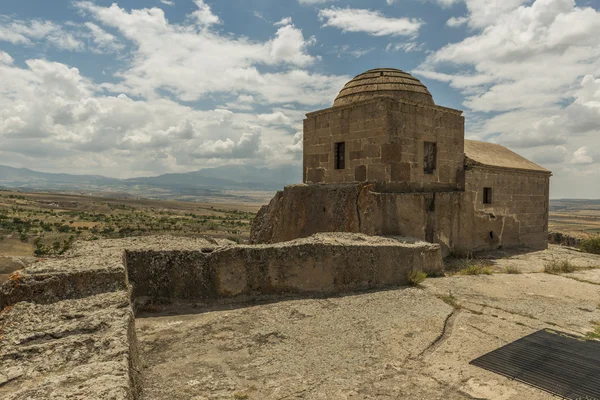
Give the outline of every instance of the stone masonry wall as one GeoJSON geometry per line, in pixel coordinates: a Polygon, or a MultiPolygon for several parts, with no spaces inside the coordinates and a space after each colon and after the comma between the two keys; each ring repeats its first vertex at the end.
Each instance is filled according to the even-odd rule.
{"type": "MultiPolygon", "coordinates": [[[[548,237],[549,183],[550,175],[545,173],[504,169],[480,166],[473,166],[466,173],[466,191],[469,195],[467,201],[472,204],[476,211],[496,215],[505,215],[512,216],[516,225],[518,244],[535,249],[547,249],[548,237]],[[492,188],[492,204],[484,204],[482,199],[484,187],[492,188]]],[[[494,231],[494,235],[501,236],[509,232],[511,236],[515,236],[514,232],[507,231],[507,227],[494,231]]],[[[515,237],[509,242],[515,242],[515,237]]],[[[504,237],[504,242],[509,241],[504,237]]]]}
{"type": "Polygon", "coordinates": [[[463,169],[464,151],[464,118],[461,111],[446,108],[437,106],[433,107],[419,104],[388,102],[388,133],[390,141],[387,157],[384,162],[388,163],[391,172],[390,181],[400,181],[423,182],[425,187],[429,185],[445,185],[446,189],[457,188],[463,169]],[[424,142],[437,143],[437,168],[430,174],[424,173],[424,142]]]}
{"type": "MultiPolygon", "coordinates": [[[[537,202],[527,207],[526,200],[517,193],[511,195],[514,199],[509,205],[501,196],[494,208],[476,205],[481,201],[480,192],[485,179],[493,178],[468,175],[469,189],[465,191],[402,193],[376,191],[380,185],[368,183],[307,185],[290,185],[277,194],[268,206],[262,207],[254,221],[251,232],[251,243],[276,243],[309,236],[318,232],[358,232],[370,235],[394,235],[405,236],[440,244],[443,257],[453,253],[461,254],[504,247],[527,246],[534,248],[545,248],[547,242],[541,236],[546,235],[547,225],[533,225],[545,216],[543,209],[537,210],[537,202]],[[511,209],[522,201],[520,212],[525,213],[525,218],[521,218],[511,209]]],[[[510,178],[496,177],[501,180],[510,178]]]]}
{"type": "Polygon", "coordinates": [[[439,245],[420,242],[410,242],[389,238],[378,238],[357,234],[319,234],[309,238],[278,244],[259,246],[236,246],[217,249],[211,252],[193,251],[126,251],[125,258],[129,279],[133,286],[133,297],[141,300],[148,298],[160,300],[171,299],[191,299],[210,300],[262,294],[328,293],[369,289],[407,283],[407,274],[413,270],[422,270],[430,274],[440,274],[443,270],[439,245]]]}
{"type": "Polygon", "coordinates": [[[464,136],[464,119],[459,111],[443,107],[413,103],[409,101],[401,102],[386,98],[377,99],[324,110],[308,114],[304,124],[304,150],[303,181],[315,183],[369,182],[398,182],[416,184],[422,188],[433,187],[446,190],[456,188],[461,184],[464,136]],[[437,168],[430,174],[424,174],[423,151],[425,141],[436,143],[437,168]],[[339,142],[345,142],[345,169],[335,169],[335,145],[339,142]]]}

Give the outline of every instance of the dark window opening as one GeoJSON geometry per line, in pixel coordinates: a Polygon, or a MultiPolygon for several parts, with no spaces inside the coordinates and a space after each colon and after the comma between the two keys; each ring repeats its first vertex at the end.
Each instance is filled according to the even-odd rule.
{"type": "Polygon", "coordinates": [[[492,239],[493,241],[494,237],[493,231],[490,231],[489,234],[490,239],[492,239]]]}
{"type": "Polygon", "coordinates": [[[486,187],[483,190],[483,203],[486,204],[492,204],[492,188],[486,187]]]}
{"type": "Polygon", "coordinates": [[[345,169],[345,142],[338,142],[340,143],[335,143],[334,159],[335,163],[335,169],[345,169]]]}
{"type": "Polygon", "coordinates": [[[430,212],[434,212],[435,210],[435,198],[431,197],[433,198],[426,199],[426,203],[427,211],[430,212]]]}
{"type": "Polygon", "coordinates": [[[436,168],[437,144],[432,142],[424,142],[424,174],[433,174],[436,168]]]}

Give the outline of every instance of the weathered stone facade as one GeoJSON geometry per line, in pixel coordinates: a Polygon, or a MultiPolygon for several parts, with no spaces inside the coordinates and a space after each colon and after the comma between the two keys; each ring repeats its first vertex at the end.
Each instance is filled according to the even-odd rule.
{"type": "Polygon", "coordinates": [[[408,74],[394,69],[376,69],[357,76],[345,86],[331,108],[307,114],[304,124],[304,142],[303,185],[292,186],[277,194],[270,204],[260,211],[253,226],[251,239],[253,243],[273,243],[309,236],[317,232],[359,232],[371,235],[403,235],[441,244],[443,255],[506,247],[523,246],[538,249],[547,247],[549,187],[550,172],[500,145],[464,140],[464,119],[461,111],[435,105],[425,86],[408,74]]]}

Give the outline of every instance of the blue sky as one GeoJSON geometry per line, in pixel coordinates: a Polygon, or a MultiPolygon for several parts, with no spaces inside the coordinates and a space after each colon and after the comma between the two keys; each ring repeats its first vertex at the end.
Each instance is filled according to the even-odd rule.
{"type": "Polygon", "coordinates": [[[303,114],[329,106],[346,81],[369,68],[392,67],[411,72],[427,85],[437,104],[465,110],[467,138],[500,143],[554,171],[551,197],[600,197],[600,171],[600,0],[195,0],[62,1],[4,0],[0,5],[0,164],[54,172],[89,173],[126,177],[190,171],[206,167],[233,164],[278,167],[300,164],[303,114]]]}

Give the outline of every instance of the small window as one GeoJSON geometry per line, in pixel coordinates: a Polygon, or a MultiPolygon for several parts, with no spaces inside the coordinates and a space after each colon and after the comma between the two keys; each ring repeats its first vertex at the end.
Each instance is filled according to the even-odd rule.
{"type": "Polygon", "coordinates": [[[436,168],[436,159],[437,147],[436,143],[430,142],[424,142],[424,173],[427,174],[433,174],[436,168]]]}
{"type": "Polygon", "coordinates": [[[345,169],[345,142],[338,142],[340,143],[335,143],[334,158],[335,165],[335,169],[345,169]]]}
{"type": "Polygon", "coordinates": [[[492,188],[486,187],[484,187],[483,192],[483,203],[486,204],[492,204],[492,188]]]}

